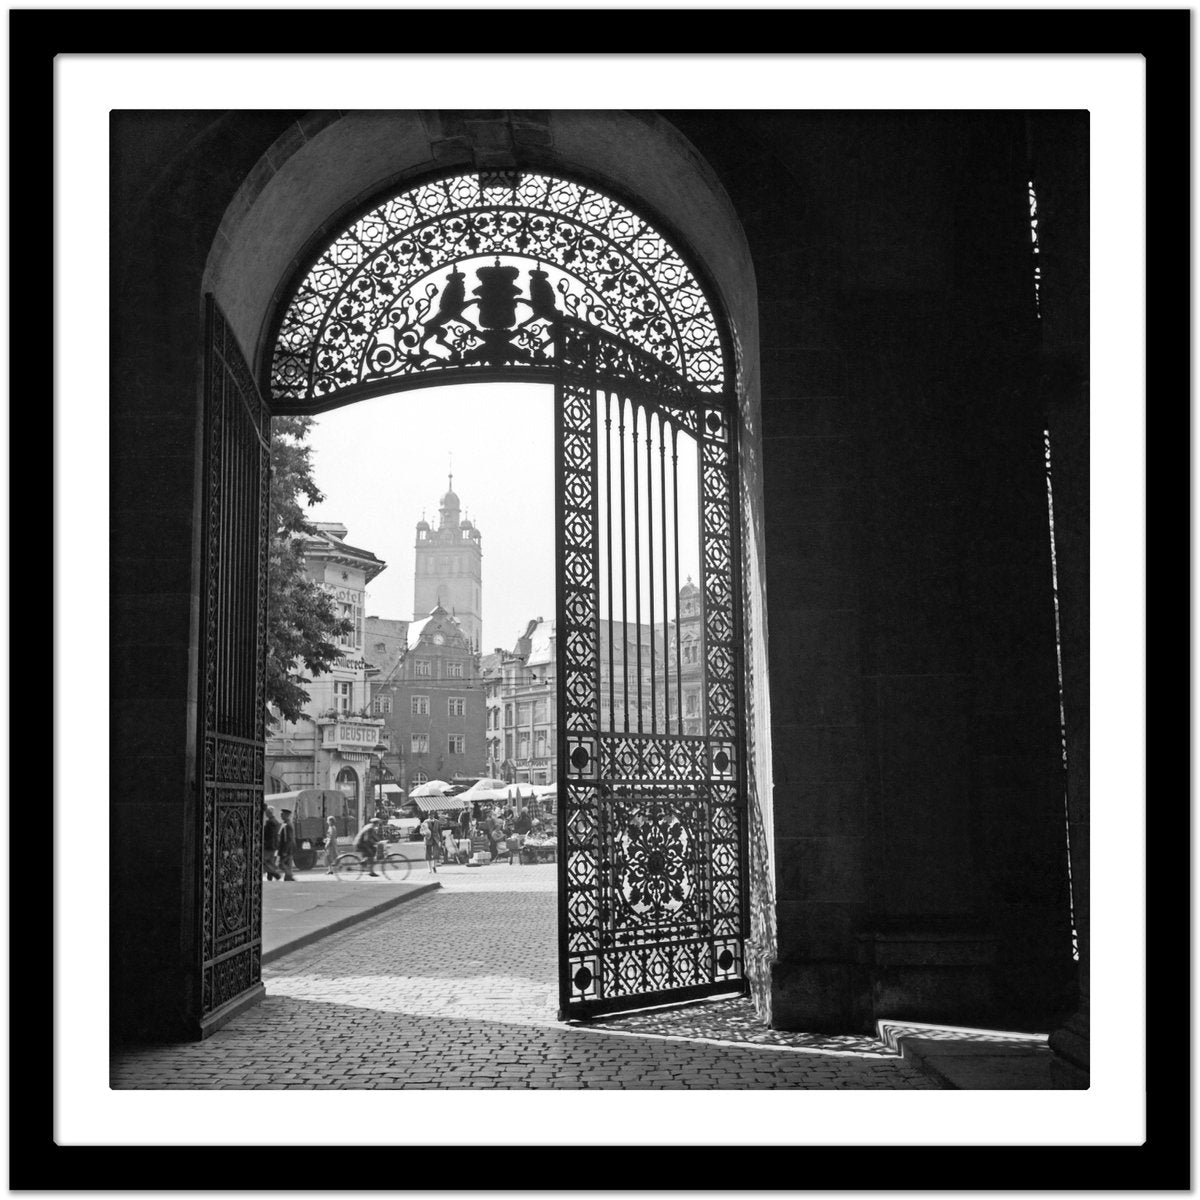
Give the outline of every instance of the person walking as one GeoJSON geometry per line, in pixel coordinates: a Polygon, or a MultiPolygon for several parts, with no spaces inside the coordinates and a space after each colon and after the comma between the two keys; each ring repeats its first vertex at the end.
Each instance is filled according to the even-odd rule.
{"type": "Polygon", "coordinates": [[[284,881],[295,881],[292,872],[294,868],[293,857],[296,841],[296,837],[294,827],[291,822],[291,810],[283,809],[281,813],[282,821],[279,828],[278,839],[278,853],[279,865],[284,881]]]}
{"type": "Polygon", "coordinates": [[[336,820],[332,815],[327,818],[325,852],[326,874],[334,874],[334,868],[338,855],[337,829],[336,820]]]}
{"type": "Polygon", "coordinates": [[[471,809],[468,806],[461,811],[458,821],[459,835],[461,839],[470,840],[473,825],[471,809]]]}
{"type": "Polygon", "coordinates": [[[263,815],[263,838],[262,867],[266,880],[271,881],[282,877],[276,866],[276,858],[280,825],[272,806],[266,805],[264,800],[263,815]]]}
{"type": "Polygon", "coordinates": [[[436,811],[429,816],[424,828],[426,861],[428,869],[433,873],[437,873],[437,863],[442,848],[441,825],[436,811]]]}

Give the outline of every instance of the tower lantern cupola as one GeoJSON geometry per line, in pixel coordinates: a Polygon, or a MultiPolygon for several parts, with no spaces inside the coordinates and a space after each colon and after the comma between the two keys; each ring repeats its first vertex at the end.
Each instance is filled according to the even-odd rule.
{"type": "Polygon", "coordinates": [[[458,495],[453,490],[453,477],[452,472],[449,476],[449,486],[448,490],[441,499],[440,506],[440,528],[457,528],[460,521],[460,503],[458,495]]]}

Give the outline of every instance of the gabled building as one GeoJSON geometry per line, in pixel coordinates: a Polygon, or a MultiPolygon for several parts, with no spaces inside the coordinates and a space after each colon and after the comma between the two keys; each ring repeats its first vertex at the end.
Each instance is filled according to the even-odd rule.
{"type": "MultiPolygon", "coordinates": [[[[378,673],[373,688],[372,708],[389,732],[390,751],[386,761],[405,792],[433,778],[479,777],[487,764],[484,740],[484,691],[479,676],[478,659],[460,622],[438,604],[426,618],[408,623],[402,650],[383,632],[371,634],[365,654],[378,673]]],[[[384,622],[375,621],[372,631],[382,630],[384,622]]]]}

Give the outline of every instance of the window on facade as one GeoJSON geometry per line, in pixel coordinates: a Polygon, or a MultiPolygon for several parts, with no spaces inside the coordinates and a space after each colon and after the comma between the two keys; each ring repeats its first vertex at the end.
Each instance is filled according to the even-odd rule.
{"type": "Polygon", "coordinates": [[[411,778],[411,783],[414,785],[419,785],[428,782],[428,777],[426,773],[422,771],[417,771],[411,778]]]}
{"type": "Polygon", "coordinates": [[[428,660],[415,660],[415,676],[431,677],[432,673],[432,663],[428,660]]]}
{"type": "Polygon", "coordinates": [[[448,699],[448,715],[451,717],[461,717],[465,715],[465,699],[461,697],[452,697],[448,699]]]}
{"type": "Polygon", "coordinates": [[[528,724],[530,720],[530,705],[527,703],[523,703],[518,706],[518,724],[523,725],[528,724]]]}
{"type": "Polygon", "coordinates": [[[411,754],[424,754],[428,753],[428,734],[413,734],[411,737],[411,754]]]}
{"type": "Polygon", "coordinates": [[[449,662],[447,665],[447,676],[453,678],[463,678],[463,664],[460,662],[449,662]]]}
{"type": "Polygon", "coordinates": [[[334,686],[334,707],[339,712],[349,712],[351,708],[353,685],[351,681],[335,681],[334,686]]]}
{"type": "Polygon", "coordinates": [[[537,730],[535,740],[536,748],[536,757],[544,757],[546,753],[546,744],[547,734],[545,730],[537,730]]]}
{"type": "Polygon", "coordinates": [[[462,735],[451,735],[448,740],[448,752],[451,754],[463,754],[465,749],[465,737],[462,735]]]}
{"type": "Polygon", "coordinates": [[[523,731],[518,736],[518,757],[523,759],[529,757],[530,743],[530,735],[528,731],[523,731]]]}
{"type": "Polygon", "coordinates": [[[513,704],[506,704],[505,709],[505,724],[510,726],[513,722],[513,704]]]}
{"type": "Polygon", "coordinates": [[[506,759],[512,759],[513,755],[513,734],[505,734],[505,755],[506,759]]]}
{"type": "Polygon", "coordinates": [[[411,715],[428,715],[429,711],[429,697],[424,695],[419,696],[415,695],[411,697],[411,715]]]}
{"type": "Polygon", "coordinates": [[[689,692],[686,696],[686,715],[691,716],[697,715],[698,709],[698,695],[694,692],[689,692]]]}
{"type": "Polygon", "coordinates": [[[351,622],[352,628],[351,633],[340,635],[336,640],[338,645],[350,649],[361,649],[363,645],[363,620],[362,609],[358,594],[341,589],[327,589],[333,592],[335,600],[335,606],[338,616],[351,622]]]}
{"type": "Polygon", "coordinates": [[[391,696],[385,695],[378,695],[374,698],[372,707],[374,715],[387,715],[392,713],[392,700],[391,696]]]}

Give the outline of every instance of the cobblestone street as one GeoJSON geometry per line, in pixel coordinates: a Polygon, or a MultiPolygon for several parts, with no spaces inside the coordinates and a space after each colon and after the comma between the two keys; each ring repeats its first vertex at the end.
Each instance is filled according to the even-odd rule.
{"type": "MultiPolygon", "coordinates": [[[[768,1032],[755,1023],[746,999],[661,1011],[652,1023],[631,1018],[628,1027],[615,1018],[589,1028],[565,1026],[556,1020],[556,867],[494,865],[485,868],[443,867],[436,877],[443,887],[271,962],[263,971],[268,998],[199,1044],[126,1050],[113,1061],[113,1088],[326,1088],[891,1089],[934,1088],[938,1086],[879,1042],[867,1037],[827,1038],[768,1032]]],[[[426,879],[419,867],[412,880],[426,879]]]]}

